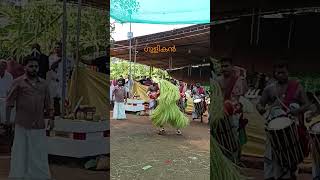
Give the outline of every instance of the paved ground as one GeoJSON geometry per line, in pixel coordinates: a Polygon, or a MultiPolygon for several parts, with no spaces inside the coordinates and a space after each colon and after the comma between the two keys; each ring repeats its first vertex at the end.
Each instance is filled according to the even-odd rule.
{"type": "Polygon", "coordinates": [[[182,130],[183,136],[177,136],[174,129],[167,127],[167,134],[163,136],[157,134],[157,129],[153,127],[148,117],[142,116],[128,115],[128,120],[124,120],[120,121],[116,120],[111,120],[111,170],[110,172],[112,180],[186,180],[190,179],[205,180],[209,180],[210,171],[209,150],[209,132],[207,124],[202,124],[199,122],[192,122],[190,126],[182,130]],[[142,168],[149,165],[153,167],[144,171],[142,168]]]}

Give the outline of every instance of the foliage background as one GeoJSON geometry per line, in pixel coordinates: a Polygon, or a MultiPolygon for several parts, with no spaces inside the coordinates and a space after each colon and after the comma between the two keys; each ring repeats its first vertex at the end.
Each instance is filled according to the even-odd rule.
{"type": "MultiPolygon", "coordinates": [[[[110,78],[113,79],[117,79],[121,77],[119,76],[127,77],[130,73],[130,62],[123,60],[115,58],[111,58],[110,74],[110,78]]],[[[149,77],[150,73],[150,67],[148,66],[136,63],[132,63],[132,74],[134,79],[138,79],[143,76],[145,76],[149,77]]],[[[167,72],[163,70],[155,68],[154,68],[152,73],[151,76],[153,78],[161,78],[161,77],[165,78],[169,78],[169,76],[167,72]]]]}
{"type": "MultiPolygon", "coordinates": [[[[62,35],[62,2],[54,0],[30,0],[24,7],[19,7],[8,4],[1,4],[0,9],[0,58],[14,57],[18,59],[30,53],[32,43],[39,43],[42,48],[42,52],[48,55],[52,50],[56,41],[61,41],[62,35]]],[[[109,38],[110,25],[107,16],[108,12],[102,10],[84,6],[82,6],[81,26],[80,45],[80,57],[95,54],[100,54],[105,51],[110,42],[106,40],[109,38]]],[[[76,49],[76,34],[78,10],[76,4],[67,4],[67,21],[68,25],[67,48],[68,55],[71,56],[75,55],[76,49]]]]}

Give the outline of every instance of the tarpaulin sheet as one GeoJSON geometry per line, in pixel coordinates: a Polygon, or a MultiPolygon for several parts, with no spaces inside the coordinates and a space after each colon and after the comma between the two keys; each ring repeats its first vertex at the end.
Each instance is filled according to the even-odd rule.
{"type": "Polygon", "coordinates": [[[69,86],[68,96],[70,100],[73,108],[75,106],[81,97],[83,97],[83,102],[82,100],[81,105],[88,105],[96,108],[97,114],[104,118],[108,118],[108,114],[109,92],[109,77],[105,74],[94,71],[84,67],[80,67],[73,72],[71,80],[69,86]]]}
{"type": "Polygon", "coordinates": [[[147,0],[111,0],[110,7],[110,16],[117,21],[124,23],[134,23],[157,24],[199,24],[210,23],[210,0],[147,0]]]}

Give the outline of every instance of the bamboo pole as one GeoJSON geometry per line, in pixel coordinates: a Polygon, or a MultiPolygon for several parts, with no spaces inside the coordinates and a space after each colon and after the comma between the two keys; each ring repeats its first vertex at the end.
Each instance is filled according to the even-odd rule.
{"type": "Polygon", "coordinates": [[[81,24],[81,14],[82,4],[82,0],[78,0],[78,10],[77,25],[76,29],[77,28],[76,51],[76,56],[75,61],[76,59],[74,70],[74,77],[75,87],[74,89],[75,97],[78,98],[78,73],[80,58],[80,51],[79,53],[80,46],[80,42],[81,24]]]}
{"type": "Polygon", "coordinates": [[[61,116],[63,117],[65,114],[65,109],[64,104],[66,97],[66,75],[65,77],[66,71],[67,61],[66,48],[67,30],[67,0],[63,0],[63,22],[62,33],[63,31],[62,38],[62,60],[63,64],[62,81],[62,91],[61,108],[62,112],[61,116]]]}
{"type": "Polygon", "coordinates": [[[130,66],[129,73],[131,77],[132,75],[132,38],[131,27],[131,23],[130,21],[130,25],[129,40],[129,56],[130,66]]]}

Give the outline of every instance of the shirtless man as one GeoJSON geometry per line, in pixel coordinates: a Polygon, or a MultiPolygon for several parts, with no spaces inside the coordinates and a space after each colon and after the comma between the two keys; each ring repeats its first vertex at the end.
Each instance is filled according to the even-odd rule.
{"type": "MultiPolygon", "coordinates": [[[[309,109],[310,110],[305,113],[306,123],[307,123],[312,126],[314,122],[313,123],[313,118],[314,118],[320,115],[320,91],[318,91],[314,93],[310,93],[310,95],[309,99],[311,102],[312,103],[309,109]]],[[[318,160],[317,162],[317,159],[320,153],[318,150],[319,147],[315,146],[315,144],[311,143],[312,164],[312,171],[313,179],[316,180],[320,180],[320,164],[318,160]]]]}
{"type": "Polygon", "coordinates": [[[197,99],[202,99],[202,106],[203,108],[201,109],[194,104],[192,115],[192,118],[193,120],[201,118],[200,119],[202,123],[203,121],[203,114],[205,111],[205,103],[204,99],[206,95],[206,93],[204,87],[202,87],[200,83],[196,83],[196,85],[192,90],[192,95],[194,100],[197,99]]]}
{"type": "MultiPolygon", "coordinates": [[[[284,112],[292,115],[296,117],[305,112],[309,105],[307,97],[304,91],[302,86],[297,81],[293,80],[289,80],[288,73],[288,64],[284,62],[279,62],[274,67],[274,73],[276,81],[265,88],[259,101],[257,105],[257,109],[261,115],[266,112],[266,104],[270,107],[279,107],[278,111],[271,111],[270,115],[276,115],[279,111],[279,113],[284,112]],[[295,103],[299,105],[294,108],[288,108],[295,103]]],[[[272,153],[272,148],[270,140],[267,135],[266,144],[265,156],[264,167],[264,178],[269,180],[278,179],[295,179],[295,172],[298,168],[287,168],[281,167],[272,153]]]]}

